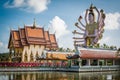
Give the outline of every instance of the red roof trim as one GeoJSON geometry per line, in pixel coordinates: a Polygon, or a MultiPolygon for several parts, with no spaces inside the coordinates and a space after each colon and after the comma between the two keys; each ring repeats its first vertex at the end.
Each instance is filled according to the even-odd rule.
{"type": "Polygon", "coordinates": [[[109,51],[96,51],[92,50],[94,51],[90,50],[80,50],[81,54],[80,52],[80,58],[87,59],[113,59],[117,58],[116,53],[117,52],[109,51]]]}

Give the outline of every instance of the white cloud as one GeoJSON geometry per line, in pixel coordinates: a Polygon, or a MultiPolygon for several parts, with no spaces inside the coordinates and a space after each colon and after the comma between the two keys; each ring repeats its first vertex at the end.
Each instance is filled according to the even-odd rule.
{"type": "Polygon", "coordinates": [[[110,37],[104,37],[98,42],[101,44],[105,44],[103,43],[110,44],[108,43],[112,40],[111,39],[110,37]]]}
{"type": "Polygon", "coordinates": [[[7,44],[4,44],[4,43],[0,41],[0,53],[8,52],[7,44]]]}
{"type": "Polygon", "coordinates": [[[50,2],[50,0],[15,0],[12,2],[8,1],[3,5],[7,8],[20,8],[20,9],[25,11],[34,13],[38,13],[42,12],[47,9],[47,6],[50,2]]]}
{"type": "Polygon", "coordinates": [[[71,36],[72,33],[66,36],[61,37],[58,42],[59,47],[67,48],[74,49],[73,40],[71,36]]]}
{"type": "Polygon", "coordinates": [[[107,46],[113,46],[111,45],[116,46],[119,48],[120,46],[119,44],[120,42],[119,38],[115,38],[111,36],[106,36],[105,38],[105,36],[99,41],[100,45],[105,44],[109,45],[107,46]],[[113,40],[113,38],[114,38],[114,39],[113,40]]]}
{"type": "Polygon", "coordinates": [[[56,32],[56,38],[58,39],[60,37],[65,35],[69,33],[69,30],[67,30],[67,25],[66,24],[60,17],[56,16],[51,20],[53,21],[50,21],[50,26],[52,29],[52,33],[53,31],[56,32]]]}
{"type": "Polygon", "coordinates": [[[110,30],[114,30],[119,29],[120,25],[120,13],[116,12],[114,13],[108,13],[106,14],[105,25],[105,29],[110,30]]]}
{"type": "Polygon", "coordinates": [[[0,42],[0,47],[4,45],[2,44],[4,43],[0,42]]]}

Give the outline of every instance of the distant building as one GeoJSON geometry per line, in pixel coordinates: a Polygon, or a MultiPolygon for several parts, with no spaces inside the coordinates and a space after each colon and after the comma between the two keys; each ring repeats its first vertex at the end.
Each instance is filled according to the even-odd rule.
{"type": "Polygon", "coordinates": [[[44,28],[38,27],[37,28],[35,24],[32,25],[34,26],[26,26],[25,24],[24,28],[20,28],[17,30],[11,30],[10,33],[9,41],[8,46],[10,54],[10,60],[15,59],[14,61],[21,62],[34,62],[36,61],[36,57],[41,56],[41,54],[42,54],[44,50],[54,50],[58,49],[58,45],[56,39],[55,34],[50,34],[49,31],[45,31],[44,28]]]}

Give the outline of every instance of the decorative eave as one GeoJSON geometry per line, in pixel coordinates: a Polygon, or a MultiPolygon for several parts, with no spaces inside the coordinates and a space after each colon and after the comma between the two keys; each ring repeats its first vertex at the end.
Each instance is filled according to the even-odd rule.
{"type": "Polygon", "coordinates": [[[44,31],[46,43],[46,48],[51,48],[51,43],[49,33],[49,31],[44,31]]]}
{"type": "Polygon", "coordinates": [[[57,50],[58,46],[56,39],[55,34],[50,34],[50,38],[51,44],[52,47],[50,48],[56,48],[57,50]],[[52,37],[54,40],[55,41],[52,41],[52,37]]]}
{"type": "Polygon", "coordinates": [[[25,45],[23,46],[28,45],[29,45],[27,42],[25,32],[25,28],[19,28],[19,32],[22,45],[25,45]],[[24,34],[24,38],[22,37],[23,35],[21,34],[24,34]]]}

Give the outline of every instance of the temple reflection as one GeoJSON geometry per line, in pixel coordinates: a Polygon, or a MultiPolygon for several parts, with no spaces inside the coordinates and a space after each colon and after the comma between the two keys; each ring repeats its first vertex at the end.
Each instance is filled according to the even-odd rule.
{"type": "Polygon", "coordinates": [[[98,72],[88,73],[75,73],[65,72],[67,73],[63,72],[65,73],[61,72],[7,72],[3,73],[0,73],[0,80],[41,80],[39,79],[46,80],[77,80],[75,79],[80,80],[108,80],[106,79],[115,80],[120,79],[119,76],[120,75],[116,72],[112,72],[114,73],[110,72],[105,73],[101,72],[97,73],[98,72]]]}

